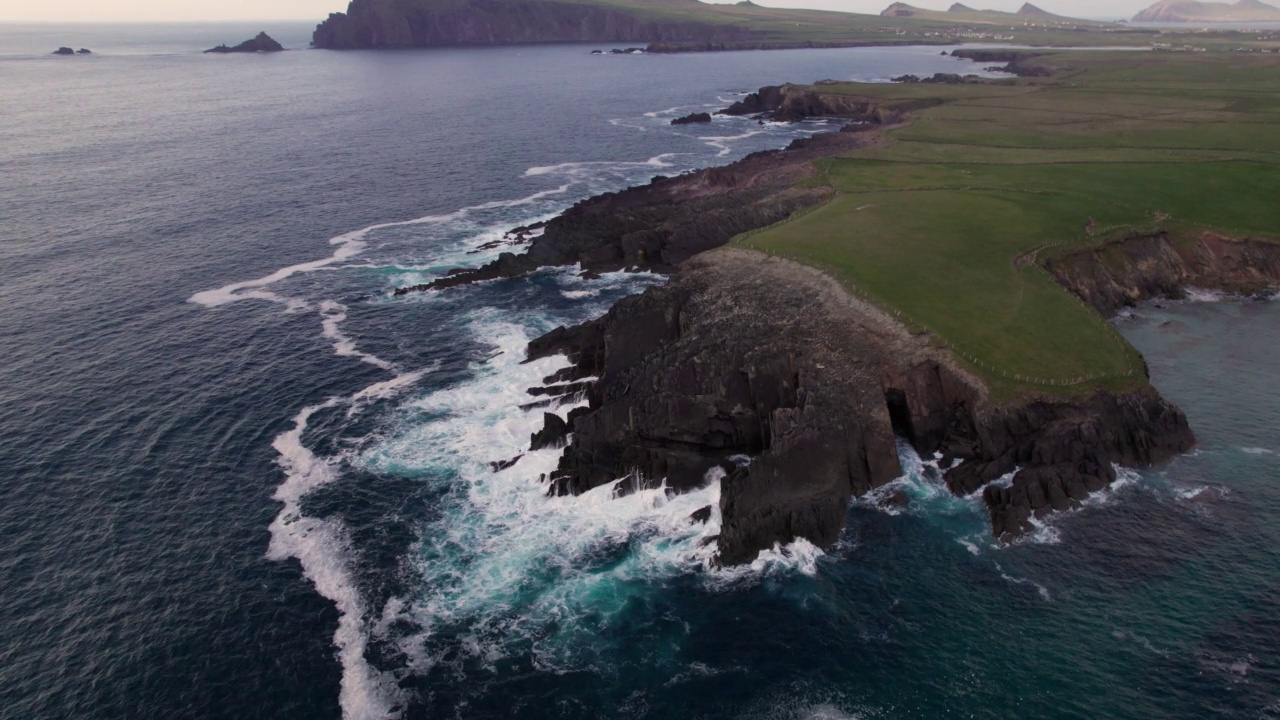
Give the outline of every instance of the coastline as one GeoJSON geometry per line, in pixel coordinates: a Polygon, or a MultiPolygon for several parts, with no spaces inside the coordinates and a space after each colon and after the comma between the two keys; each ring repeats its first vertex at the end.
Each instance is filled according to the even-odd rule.
{"type": "MultiPolygon", "coordinates": [[[[894,436],[904,437],[923,457],[939,457],[947,487],[958,496],[982,493],[995,537],[1005,542],[1034,529],[1034,518],[1075,507],[1116,480],[1115,466],[1147,466],[1167,461],[1196,444],[1185,416],[1150,387],[1145,373],[1122,390],[1087,383],[1064,394],[1028,390],[1015,398],[994,399],[987,384],[951,349],[849,293],[835,278],[816,268],[743,248],[722,247],[737,237],[789,221],[827,203],[830,191],[814,183],[815,160],[883,145],[883,131],[912,123],[911,111],[856,96],[825,95],[819,86],[765,87],[724,112],[791,120],[819,116],[849,119],[854,124],[733,163],[590,198],[546,223],[543,234],[528,241],[526,228],[514,231],[513,242],[529,245],[523,254],[506,253],[482,268],[459,270],[425,285],[396,289],[397,294],[520,276],[547,265],[577,265],[585,277],[618,270],[644,270],[668,275],[668,283],[619,302],[602,319],[558,329],[529,343],[528,360],[563,354],[573,364],[529,390],[544,407],[585,395],[589,403],[563,418],[549,412],[531,447],[565,447],[557,470],[545,477],[550,495],[576,495],[613,483],[615,495],[662,487],[681,493],[721,482],[720,505],[693,513],[693,523],[719,515],[718,563],[748,563],[760,552],[801,538],[824,548],[837,542],[850,501],[900,476],[894,436]]],[[[1140,277],[1148,262],[1106,275],[1112,305],[1179,293],[1189,279],[1223,289],[1244,289],[1246,284],[1220,265],[1195,273],[1170,266],[1159,283],[1140,277]]],[[[1046,260],[1038,264],[1105,316],[1115,307],[1096,301],[1086,286],[1088,250],[1076,251],[1072,276],[1046,260]]],[[[1280,247],[1263,243],[1240,262],[1263,268],[1251,289],[1280,280],[1280,247]]],[[[975,60],[1007,62],[1035,77],[1044,71],[1017,54],[980,51],[975,60]]]]}

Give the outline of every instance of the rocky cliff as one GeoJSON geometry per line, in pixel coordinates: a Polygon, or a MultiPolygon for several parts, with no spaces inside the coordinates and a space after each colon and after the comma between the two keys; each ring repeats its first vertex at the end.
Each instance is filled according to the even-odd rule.
{"type": "Polygon", "coordinates": [[[675,16],[649,14],[622,4],[613,5],[547,0],[352,0],[346,13],[333,13],[314,30],[313,46],[327,49],[398,48],[455,45],[553,42],[686,43],[739,43],[753,40],[757,34],[734,24],[662,19],[675,16]]]}
{"type": "Polygon", "coordinates": [[[587,408],[573,412],[566,427],[548,423],[569,442],[557,470],[547,480],[552,494],[576,494],[625,478],[621,492],[663,483],[680,493],[722,477],[719,558],[726,565],[750,561],[761,550],[802,537],[824,548],[839,539],[849,500],[901,475],[894,434],[909,440],[923,456],[943,453],[947,485],[959,495],[983,489],[995,536],[1008,538],[1028,530],[1032,516],[1071,507],[1114,480],[1113,463],[1150,465],[1190,448],[1195,441],[1182,414],[1150,389],[1120,396],[1102,392],[1081,399],[1036,399],[1009,404],[992,403],[982,383],[956,365],[948,353],[844,292],[834,280],[812,268],[745,250],[725,248],[687,261],[666,285],[622,301],[600,320],[553,332],[530,343],[530,359],[564,352],[574,364],[546,381],[554,388],[592,377],[587,408]],[[987,483],[1012,474],[1007,488],[987,483]]]}
{"type": "Polygon", "coordinates": [[[1219,290],[1237,294],[1248,295],[1280,289],[1280,243],[1266,239],[1232,238],[1209,232],[1202,233],[1194,241],[1174,242],[1167,232],[1160,231],[1115,240],[1096,246],[1045,258],[1042,263],[1058,282],[1108,317],[1121,308],[1154,298],[1182,298],[1189,287],[1219,290]]]}

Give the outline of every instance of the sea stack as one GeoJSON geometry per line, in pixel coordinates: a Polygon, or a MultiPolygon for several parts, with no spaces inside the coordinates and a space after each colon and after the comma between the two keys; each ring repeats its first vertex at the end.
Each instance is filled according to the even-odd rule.
{"type": "Polygon", "coordinates": [[[232,53],[244,53],[277,52],[283,51],[284,47],[265,32],[261,32],[257,36],[231,48],[224,44],[205,51],[205,53],[227,54],[232,53]]]}

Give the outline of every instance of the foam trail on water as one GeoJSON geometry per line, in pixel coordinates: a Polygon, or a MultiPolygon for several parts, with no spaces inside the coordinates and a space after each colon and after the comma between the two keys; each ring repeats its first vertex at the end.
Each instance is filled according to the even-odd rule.
{"type": "Polygon", "coordinates": [[[335,352],[339,356],[358,358],[362,362],[390,371],[394,368],[393,364],[373,355],[359,350],[353,340],[341,332],[340,325],[347,317],[345,305],[333,300],[325,300],[320,303],[320,311],[322,319],[322,335],[332,340],[335,352]]]}
{"type": "Polygon", "coordinates": [[[1003,579],[1010,583],[1015,584],[1030,585],[1036,588],[1038,595],[1047,602],[1052,602],[1052,597],[1048,589],[1044,586],[1034,581],[1027,578],[1021,578],[1009,575],[1000,564],[997,562],[993,564],[1003,579]]]}
{"type": "Polygon", "coordinates": [[[745,133],[734,136],[713,136],[699,137],[699,139],[705,141],[707,145],[717,149],[717,157],[723,157],[729,155],[732,151],[728,143],[762,134],[764,130],[752,130],[745,133]]]}
{"type": "Polygon", "coordinates": [[[618,170],[630,168],[666,168],[674,165],[668,160],[680,153],[664,153],[640,162],[628,162],[594,161],[561,163],[554,165],[533,167],[526,170],[524,176],[531,177],[554,174],[572,176],[579,176],[591,171],[608,170],[618,170]]]}
{"type": "Polygon", "coordinates": [[[398,717],[399,692],[392,678],[372,668],[364,659],[367,635],[364,625],[365,608],[345,560],[350,542],[341,522],[307,517],[301,514],[300,501],[307,493],[334,480],[337,476],[332,461],[318,458],[302,444],[301,437],[314,413],[344,402],[335,398],[320,404],[306,407],[295,416],[293,428],[278,436],[273,443],[286,477],[272,497],[285,505],[269,527],[271,538],[266,557],[277,562],[295,557],[319,594],[333,602],[339,613],[339,623],[334,640],[342,670],[340,702],[347,720],[378,720],[398,717]]]}
{"type": "Polygon", "coordinates": [[[538,192],[526,197],[513,200],[493,201],[465,208],[443,215],[432,215],[404,221],[377,224],[340,235],[329,240],[329,244],[337,247],[329,257],[285,267],[261,278],[233,283],[211,290],[195,293],[187,301],[207,307],[213,307],[246,299],[263,299],[289,303],[290,299],[269,293],[251,292],[257,288],[262,288],[297,275],[314,272],[359,255],[367,246],[366,238],[372,233],[385,229],[445,222],[459,219],[470,212],[526,205],[556,195],[565,193],[572,187],[572,183],[566,183],[556,188],[538,192]]]}

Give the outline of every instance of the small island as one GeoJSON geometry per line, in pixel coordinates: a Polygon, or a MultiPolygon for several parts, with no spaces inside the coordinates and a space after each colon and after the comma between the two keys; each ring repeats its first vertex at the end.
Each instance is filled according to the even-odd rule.
{"type": "Polygon", "coordinates": [[[283,51],[284,47],[265,32],[261,32],[254,38],[243,42],[233,47],[222,45],[206,50],[205,53],[223,54],[238,53],[262,53],[283,51]]]}
{"type": "Polygon", "coordinates": [[[59,48],[52,53],[53,55],[62,56],[86,55],[93,54],[90,50],[85,48],[81,48],[78,50],[74,50],[70,47],[64,46],[59,48]]]}

